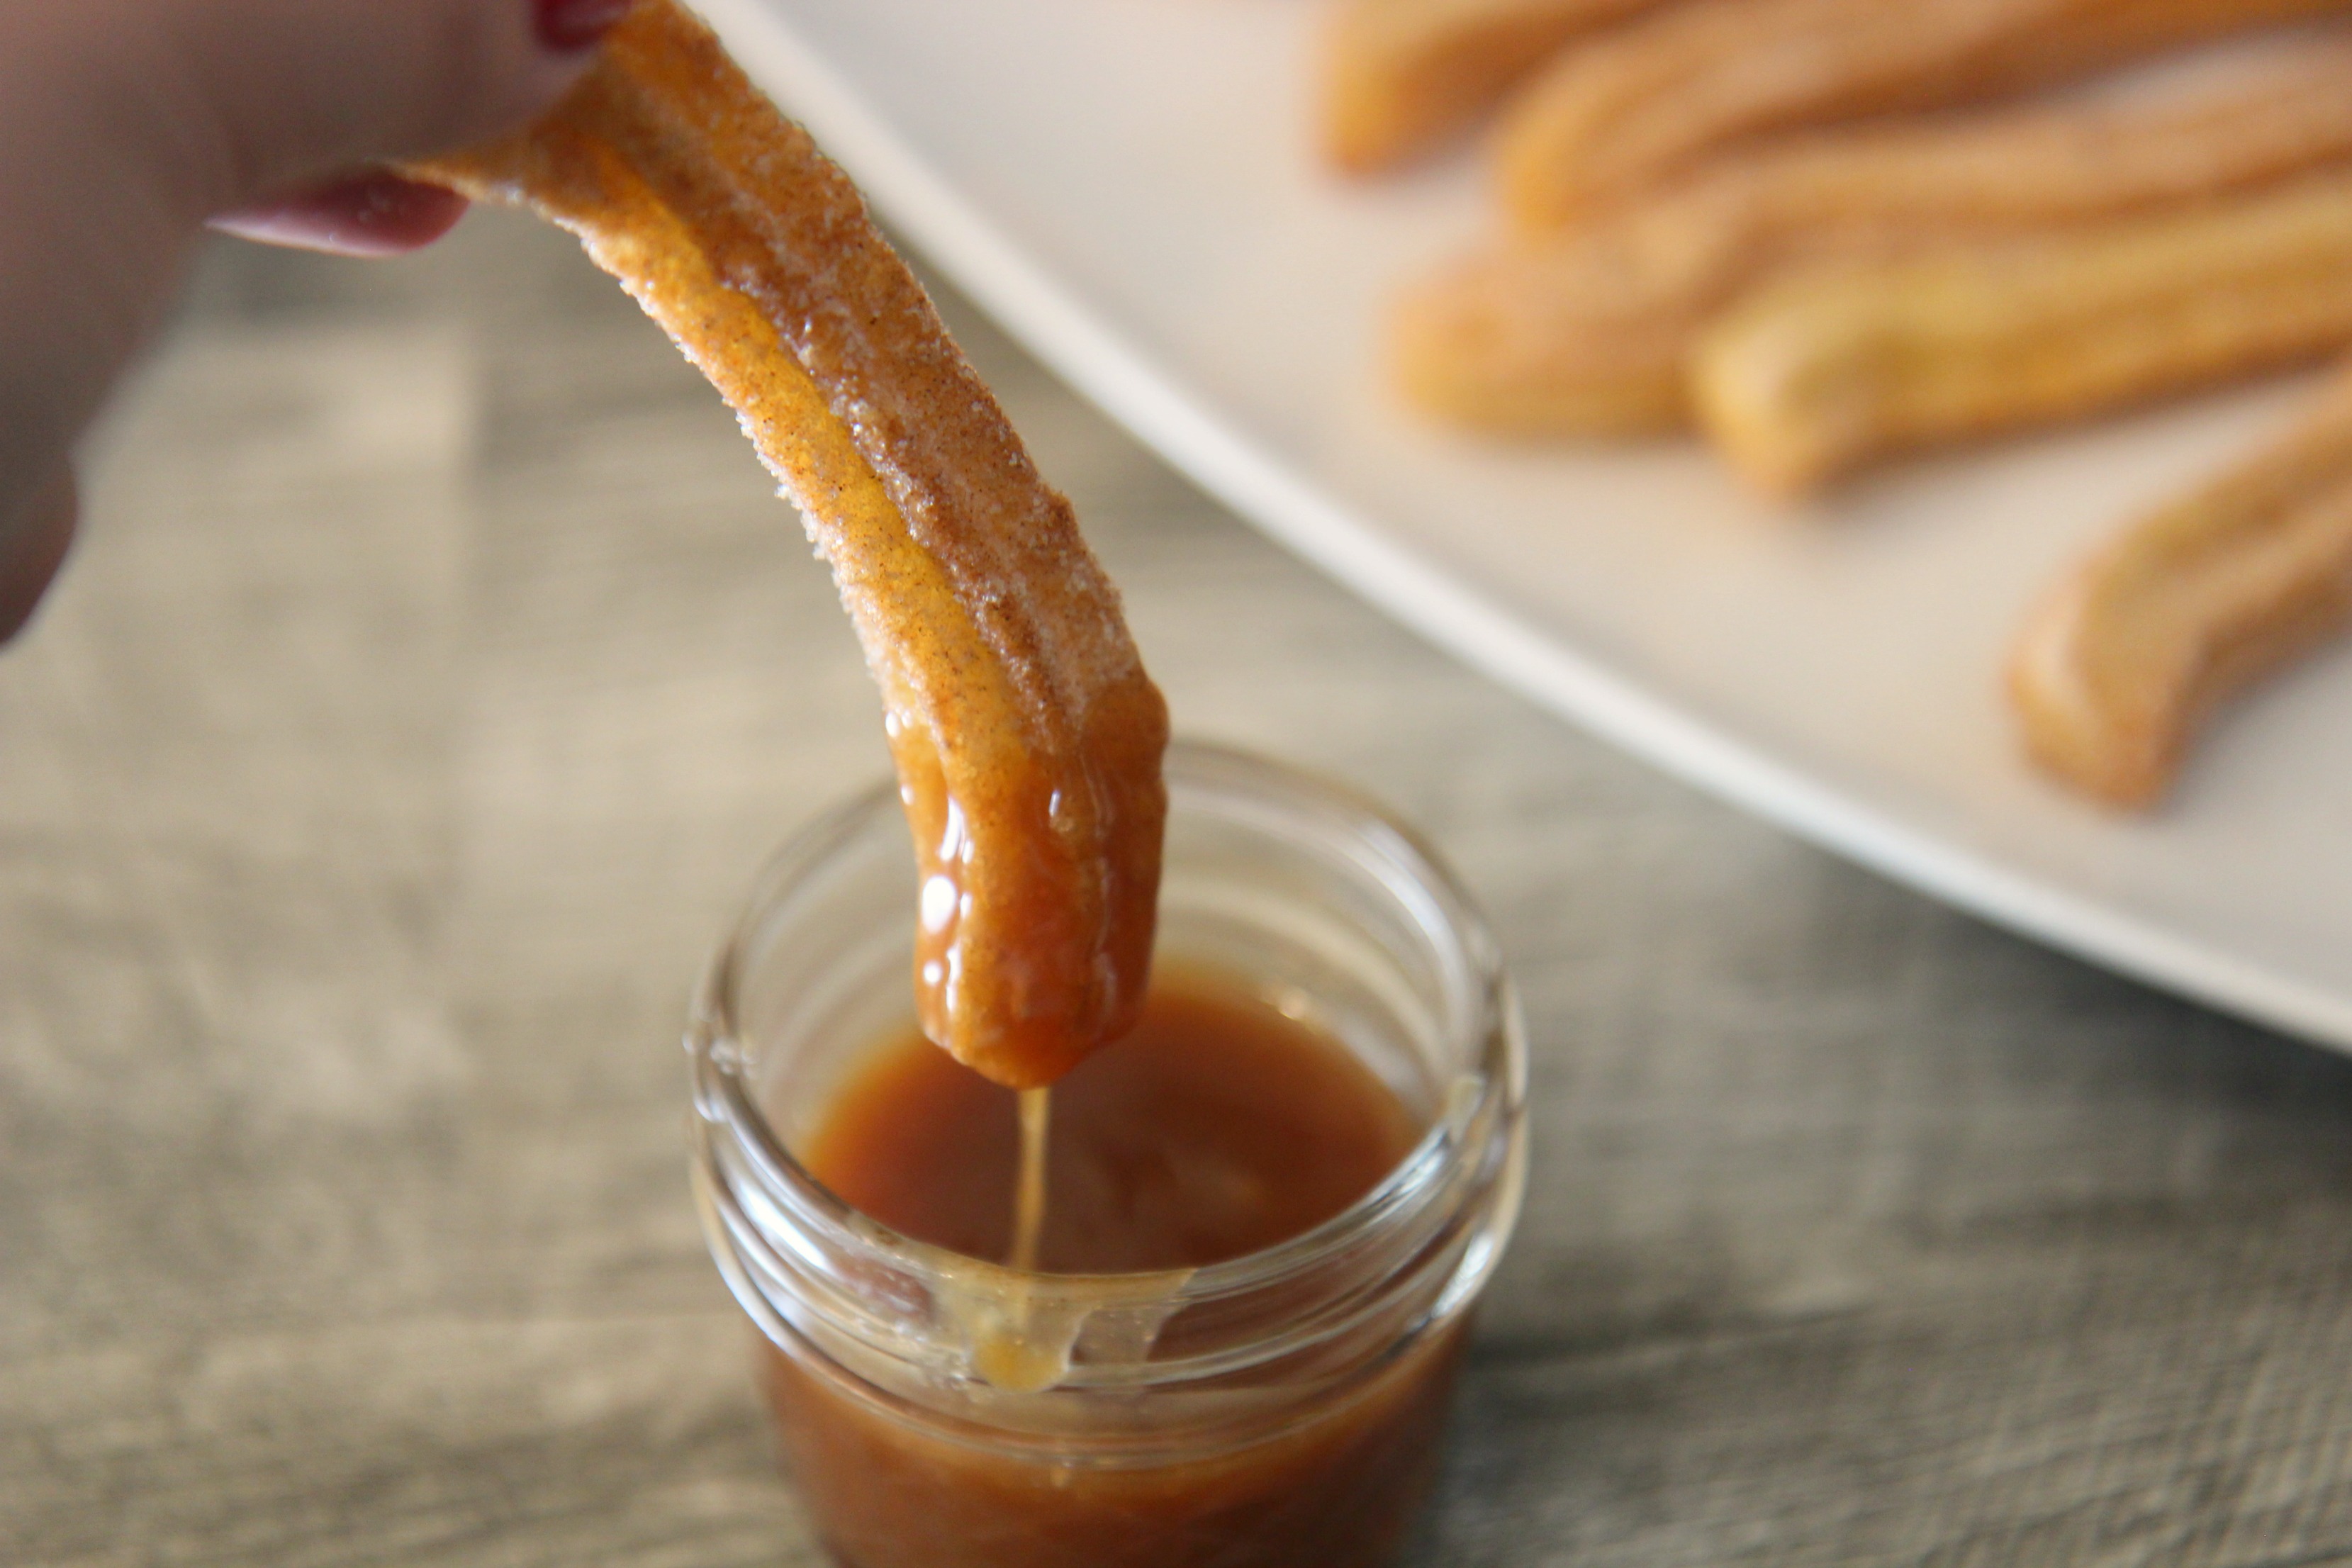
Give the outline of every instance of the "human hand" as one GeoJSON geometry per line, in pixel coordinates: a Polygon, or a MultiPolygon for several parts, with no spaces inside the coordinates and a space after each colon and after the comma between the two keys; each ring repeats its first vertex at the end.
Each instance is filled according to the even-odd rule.
{"type": "Polygon", "coordinates": [[[456,223],[464,203],[448,193],[399,180],[373,167],[383,161],[443,152],[518,125],[555,99],[585,65],[588,49],[627,9],[628,0],[0,0],[0,642],[20,630],[68,551],[77,514],[71,449],[132,357],[163,317],[200,230],[208,222],[251,237],[356,254],[388,254],[431,241],[456,223]]]}

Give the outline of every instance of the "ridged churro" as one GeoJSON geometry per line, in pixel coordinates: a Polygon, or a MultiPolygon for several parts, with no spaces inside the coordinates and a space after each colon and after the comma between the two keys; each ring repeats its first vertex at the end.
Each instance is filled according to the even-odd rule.
{"type": "Polygon", "coordinates": [[[1728,154],[1633,206],[1541,235],[1512,238],[1452,267],[1402,296],[1391,321],[1391,358],[1402,388],[1422,407],[1458,423],[1505,434],[1598,436],[1656,433],[1688,423],[1685,360],[1702,326],[1746,287],[1793,263],[1837,255],[1890,256],[1950,240],[2043,230],[2211,198],[2352,157],[2352,34],[2335,29],[2259,53],[2210,80],[1806,133],[1728,154]]]}
{"type": "Polygon", "coordinates": [[[2087,71],[2260,25],[2352,11],[2352,0],[1696,0],[1641,20],[1565,55],[1525,88],[1503,124],[1496,151],[1506,209],[1518,225],[1540,229],[1633,197],[1675,173],[1746,137],[1886,112],[1952,106],[2070,79],[2087,71]]]}
{"type": "Polygon", "coordinates": [[[1693,357],[1692,392],[1702,424],[1737,469],[1768,491],[1800,491],[1893,452],[2097,413],[2317,356],[2352,342],[2352,172],[2338,171],[2184,213],[2096,226],[2011,245],[1944,247],[1882,263],[1827,263],[1768,283],[1705,331],[1693,357]]]}
{"type": "Polygon", "coordinates": [[[475,195],[524,204],[576,233],[723,393],[828,559],[882,691],[923,876],[917,987],[927,1033],[980,1072],[1016,1088],[1049,1083],[1132,1019],[1143,1000],[1158,879],[1166,714],[1122,622],[1117,594],[1084,544],[1067,502],[1040,478],[998,405],[949,337],[920,286],[873,226],[853,185],[740,73],[704,26],[670,0],[644,0],[608,41],[589,77],[546,119],[518,139],[419,170],[475,195]]]}
{"type": "Polygon", "coordinates": [[[1360,174],[1393,166],[1444,144],[1489,111],[1507,89],[1571,39],[1661,3],[1657,0],[1342,0],[1328,24],[1322,61],[1321,132],[1326,155],[1338,167],[1360,174]]]}
{"type": "Polygon", "coordinates": [[[2225,698],[2352,625],[2352,374],[2340,378],[2317,413],[2284,442],[2194,495],[2131,526],[2083,565],[2034,612],[2014,648],[2008,683],[2029,752],[2045,769],[2074,788],[2112,805],[2141,808],[2158,800],[2174,778],[2200,725],[2225,698]]]}

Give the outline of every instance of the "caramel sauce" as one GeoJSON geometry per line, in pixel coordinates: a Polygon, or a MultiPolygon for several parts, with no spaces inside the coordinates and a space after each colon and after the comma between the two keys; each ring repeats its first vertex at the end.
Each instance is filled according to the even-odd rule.
{"type": "MultiPolygon", "coordinates": [[[[1044,1149],[1042,1220],[1034,1258],[1048,1274],[1182,1270],[1222,1262],[1286,1241],[1340,1213],[1398,1167],[1422,1130],[1398,1096],[1338,1042],[1211,976],[1180,970],[1157,975],[1134,1031],[1092,1056],[1053,1087],[1049,1121],[1012,1092],[960,1066],[914,1031],[881,1044],[847,1080],[799,1152],[809,1170],[851,1205],[908,1236],[981,1260],[1019,1258],[1022,1183],[1024,1118],[1044,1149]]],[[[1147,1464],[1104,1463],[1004,1446],[982,1426],[906,1419],[814,1362],[766,1344],[767,1387],[787,1456],[831,1552],[848,1568],[1374,1568],[1392,1563],[1433,1478],[1461,1332],[1458,1324],[1372,1366],[1361,1379],[1300,1406],[1277,1396],[1263,1428],[1147,1464]]],[[[974,1332],[975,1373],[1011,1398],[1053,1385],[1068,1350],[1020,1340],[1023,1293],[1002,1306],[1010,1342],[974,1332]]],[[[1212,1396],[1242,1412],[1255,1396],[1245,1379],[1212,1396]]]]}
{"type": "Polygon", "coordinates": [[[1152,949],[1166,796],[1160,769],[1169,733],[1164,700],[1139,667],[1093,693],[1077,733],[1045,745],[982,744],[965,732],[966,764],[960,776],[940,764],[936,738],[884,684],[891,707],[889,731],[919,867],[914,985],[923,1033],[989,1079],[1019,1089],[1050,1086],[1103,1043],[1126,1034],[1144,1005],[1152,949]]]}
{"type": "MultiPolygon", "coordinates": [[[[1176,970],[1153,984],[1135,1029],[1077,1067],[1054,1086],[1036,1266],[1053,1273],[1125,1273],[1204,1267],[1280,1243],[1337,1215],[1382,1179],[1411,1150],[1421,1130],[1398,1096],[1336,1041],[1213,978],[1176,970]]],[[[810,1172],[854,1207],[911,1237],[991,1262],[1015,1258],[1023,1097],[980,1078],[912,1032],[878,1048],[844,1089],[800,1155],[810,1172]]]]}
{"type": "Polygon", "coordinates": [[[851,1396],[771,1344],[762,1349],[769,1396],[790,1468],[808,1499],[824,1543],[844,1568],[1391,1568],[1433,1482],[1463,1331],[1457,1324],[1382,1365],[1369,1381],[1264,1440],[1171,1463],[1134,1466],[1055,1465],[996,1450],[941,1428],[912,1426],[851,1396]]]}
{"type": "Polygon", "coordinates": [[[1007,1260],[1013,1268],[1029,1273],[1038,1269],[1047,1208],[1052,1091],[1051,1088],[1020,1090],[1018,1100],[1019,1153],[1013,1207],[1013,1237],[1007,1260]]]}

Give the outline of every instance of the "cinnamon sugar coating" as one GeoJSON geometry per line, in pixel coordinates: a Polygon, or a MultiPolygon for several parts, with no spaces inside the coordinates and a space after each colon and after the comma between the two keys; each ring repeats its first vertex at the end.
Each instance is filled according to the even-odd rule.
{"type": "Polygon", "coordinates": [[[1150,961],[1165,797],[1160,769],[1167,716],[1123,623],[1118,594],[1081,539],[1069,502],[1044,481],[992,395],[950,339],[919,282],[875,227],[851,182],[742,75],[708,28],[672,0],[645,0],[608,39],[593,69],[557,110],[520,136],[418,169],[476,197],[527,206],[575,233],[721,392],[829,563],[882,693],[922,874],[916,983],[925,1032],[974,1068],[1013,1088],[1047,1084],[1132,1022],[1141,1005],[1150,961]]]}

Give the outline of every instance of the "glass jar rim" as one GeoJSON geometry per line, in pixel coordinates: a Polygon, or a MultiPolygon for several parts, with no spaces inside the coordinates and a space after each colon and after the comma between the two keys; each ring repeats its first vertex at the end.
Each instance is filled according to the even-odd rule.
{"type": "MultiPolygon", "coordinates": [[[[1460,880],[1417,833],[1362,792],[1318,773],[1223,745],[1181,740],[1169,748],[1171,797],[1223,787],[1310,810],[1348,828],[1380,858],[1387,889],[1411,909],[1417,927],[1450,949],[1464,983],[1444,1030],[1465,1055],[1423,1138],[1384,1178],[1339,1215],[1275,1246],[1198,1268],[1122,1274],[1044,1273],[968,1256],[907,1236],[850,1205],[804,1166],[772,1125],[752,1080],[750,1055],[740,1044],[739,1005],[746,962],[767,917],[799,885],[901,808],[897,784],[887,780],[852,797],[802,830],[771,858],[701,984],[686,1044],[691,1061],[700,1140],[722,1137],[757,1176],[762,1202],[824,1247],[956,1293],[1014,1295],[1040,1312],[1149,1308],[1157,1325],[1182,1310],[1238,1300],[1391,1245],[1390,1235],[1434,1207],[1501,1142],[1510,1146],[1496,1239],[1446,1292],[1447,1302],[1475,1295],[1494,1266],[1517,1210],[1526,1065],[1510,983],[1489,930],[1460,880]]],[[[1223,1364],[1195,1368],[1202,1376],[1223,1370],[1223,1364]]]]}

